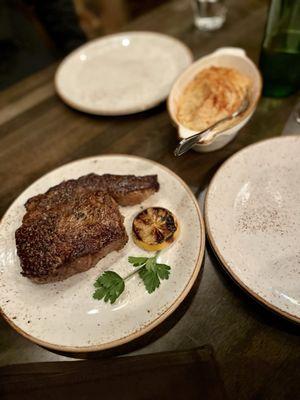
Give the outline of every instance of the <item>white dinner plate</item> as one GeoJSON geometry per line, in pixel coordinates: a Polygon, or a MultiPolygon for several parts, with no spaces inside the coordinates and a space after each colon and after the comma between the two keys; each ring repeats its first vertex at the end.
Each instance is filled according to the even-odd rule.
{"type": "Polygon", "coordinates": [[[231,276],[256,299],[280,314],[299,323],[300,319],[300,137],[294,136],[287,136],[263,141],[249,146],[235,154],[221,166],[210,183],[205,202],[205,218],[208,235],[211,243],[218,257],[231,276]]]}
{"type": "Polygon", "coordinates": [[[199,272],[204,253],[205,234],[202,217],[195,198],[185,183],[175,174],[161,165],[152,161],[132,156],[108,155],[79,160],[63,166],[47,174],[35,182],[18,197],[5,214],[0,227],[0,303],[2,314],[9,324],[21,334],[34,342],[49,348],[63,351],[80,352],[96,351],[116,346],[130,341],[144,334],[156,326],[171,314],[188,294],[199,272]],[[17,256],[14,235],[15,231],[20,225],[25,211],[24,204],[28,198],[42,192],[66,179],[75,178],[92,172],[100,174],[104,173],[145,175],[157,173],[160,186],[160,190],[141,204],[129,207],[121,207],[121,212],[125,218],[125,225],[130,239],[122,250],[111,253],[100,261],[95,267],[61,282],[39,285],[22,276],[19,260],[17,256]],[[128,262],[128,256],[152,255],[140,249],[133,242],[130,235],[132,220],[139,210],[151,206],[160,206],[168,208],[177,216],[180,226],[180,235],[173,245],[162,252],[159,260],[171,266],[170,279],[162,281],[161,285],[153,294],[148,294],[139,277],[135,276],[126,283],[125,291],[113,305],[93,299],[93,284],[98,276],[105,270],[112,270],[125,277],[133,268],[128,262]]]}
{"type": "Polygon", "coordinates": [[[69,105],[81,111],[101,115],[124,115],[139,112],[151,108],[166,99],[173,83],[177,77],[192,61],[192,53],[181,41],[169,36],[152,32],[126,32],[107,36],[92,41],[80,47],[66,57],[59,67],[55,77],[56,90],[63,100],[69,105]]]}

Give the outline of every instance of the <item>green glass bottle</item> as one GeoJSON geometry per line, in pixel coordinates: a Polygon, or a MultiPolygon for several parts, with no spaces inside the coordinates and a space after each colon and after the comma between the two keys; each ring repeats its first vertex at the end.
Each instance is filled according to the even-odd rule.
{"type": "Polygon", "coordinates": [[[284,97],[296,91],[300,88],[300,0],[272,0],[271,2],[267,24],[260,59],[260,67],[264,81],[264,85],[263,92],[265,96],[276,97],[284,97]]]}

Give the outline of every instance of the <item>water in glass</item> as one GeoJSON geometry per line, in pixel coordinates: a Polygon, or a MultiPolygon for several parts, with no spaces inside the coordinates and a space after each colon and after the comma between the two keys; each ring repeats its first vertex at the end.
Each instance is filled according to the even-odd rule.
{"type": "Polygon", "coordinates": [[[194,22],[196,27],[201,30],[215,30],[220,28],[224,24],[226,16],[226,8],[223,0],[193,0],[194,16],[194,22]]]}

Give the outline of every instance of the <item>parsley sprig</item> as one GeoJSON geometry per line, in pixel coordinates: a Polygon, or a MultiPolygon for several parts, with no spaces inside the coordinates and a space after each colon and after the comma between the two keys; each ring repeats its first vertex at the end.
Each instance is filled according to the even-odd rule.
{"type": "Polygon", "coordinates": [[[125,286],[124,280],[116,273],[112,271],[106,271],[95,281],[94,286],[96,289],[93,295],[93,298],[99,300],[104,299],[105,302],[109,301],[113,304],[120,295],[121,295],[124,290],[125,286]]]}
{"type": "Polygon", "coordinates": [[[138,272],[140,277],[143,281],[147,291],[150,293],[154,292],[160,285],[160,280],[168,279],[170,274],[170,266],[163,264],[157,263],[157,259],[158,253],[153,257],[148,258],[144,257],[129,257],[128,261],[135,267],[139,267],[138,272]]]}
{"type": "Polygon", "coordinates": [[[112,271],[106,271],[95,281],[94,286],[96,289],[93,295],[93,298],[99,300],[103,299],[106,302],[113,304],[125,289],[125,281],[129,279],[137,273],[142,280],[148,293],[153,293],[160,285],[160,280],[168,280],[170,273],[170,266],[158,263],[157,260],[159,253],[158,251],[153,257],[134,257],[130,256],[128,259],[129,263],[133,265],[136,269],[124,278],[112,271]]]}

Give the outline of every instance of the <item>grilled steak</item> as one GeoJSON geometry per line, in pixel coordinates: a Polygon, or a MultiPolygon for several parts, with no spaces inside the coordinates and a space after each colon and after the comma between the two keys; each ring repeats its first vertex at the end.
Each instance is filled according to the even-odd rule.
{"type": "Polygon", "coordinates": [[[44,194],[35,196],[28,200],[25,206],[27,211],[24,217],[21,227],[17,229],[15,236],[16,240],[17,252],[21,262],[22,274],[37,283],[46,283],[61,280],[95,266],[98,261],[112,251],[121,249],[126,243],[128,238],[117,203],[124,205],[138,204],[160,188],[156,176],[137,177],[133,176],[100,175],[90,174],[75,180],[68,180],[50,189],[44,194]]]}
{"type": "Polygon", "coordinates": [[[31,198],[26,202],[25,206],[28,211],[37,208],[48,209],[59,204],[66,202],[75,195],[83,192],[87,190],[92,191],[102,191],[110,194],[120,206],[125,206],[137,204],[144,200],[159,189],[159,185],[157,180],[157,176],[153,175],[137,177],[133,175],[112,175],[108,174],[102,175],[97,175],[92,173],[81,177],[77,179],[72,179],[61,183],[49,189],[46,193],[35,196],[31,198]]]}

